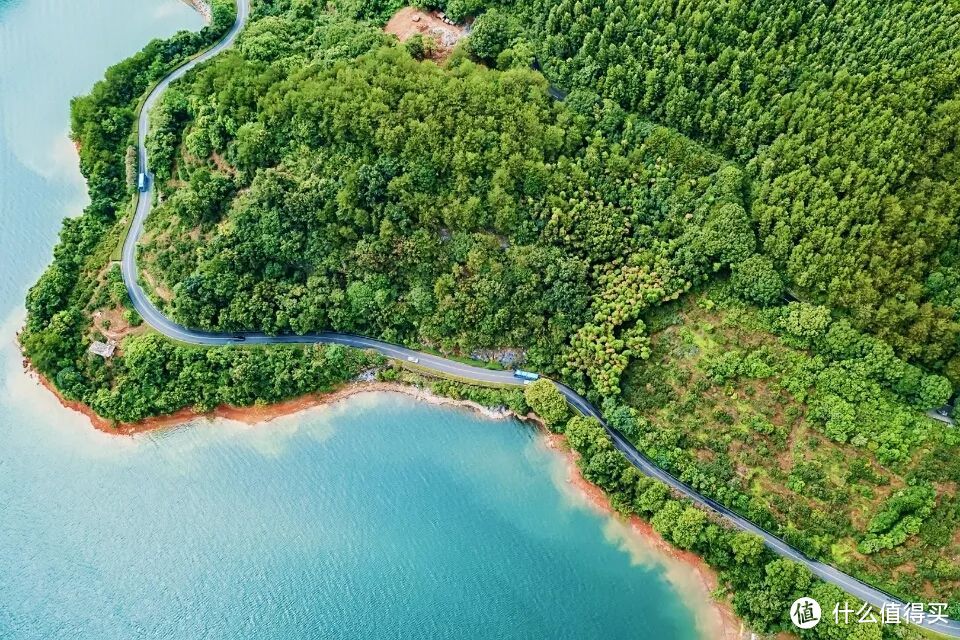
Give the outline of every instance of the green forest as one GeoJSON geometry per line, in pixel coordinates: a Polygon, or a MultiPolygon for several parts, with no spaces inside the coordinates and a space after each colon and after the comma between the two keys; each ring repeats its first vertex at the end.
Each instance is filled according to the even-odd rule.
{"type": "Polygon", "coordinates": [[[960,190],[957,142],[960,125],[959,8],[952,2],[893,2],[797,0],[777,4],[761,0],[681,2],[674,0],[539,0],[515,5],[522,24],[526,26],[547,76],[562,89],[585,91],[686,134],[743,166],[751,181],[749,210],[762,249],[800,297],[826,304],[893,346],[904,357],[938,369],[948,367],[957,382],[958,291],[954,288],[960,190]]]}
{"type": "Polygon", "coordinates": [[[676,297],[717,269],[754,255],[756,243],[742,204],[742,173],[680,136],[616,112],[606,131],[594,129],[587,118],[547,98],[542,78],[525,67],[498,73],[465,59],[449,70],[419,63],[400,48],[380,48],[357,59],[293,70],[289,79],[277,80],[275,65],[241,59],[246,44],[191,79],[194,85],[166,94],[156,131],[170,149],[182,132],[184,153],[170,171],[181,185],[153,214],[143,256],[172,316],[187,326],[223,331],[257,328],[276,333],[331,329],[467,353],[476,348],[524,346],[530,367],[557,372],[603,393],[615,393],[620,373],[631,357],[643,357],[646,337],[640,315],[645,308],[676,297]],[[230,136],[223,123],[238,122],[246,112],[258,114],[230,136]],[[204,95],[196,113],[191,112],[190,95],[204,95]],[[208,166],[212,153],[222,161],[208,166]]]}
{"type": "MultiPolygon", "coordinates": [[[[538,0],[528,3],[452,0],[438,7],[472,27],[444,62],[430,60],[422,38],[401,43],[381,27],[402,4],[368,0],[259,0],[236,46],[172,84],[150,115],[149,151],[158,194],[140,249],[141,280],[163,313],[191,328],[223,332],[307,333],[326,330],[354,333],[461,357],[517,352],[524,367],[564,381],[602,407],[606,418],[666,470],[815,555],[907,599],[949,599],[953,617],[960,617],[959,432],[923,415],[947,402],[960,382],[960,246],[957,239],[960,9],[946,2],[869,4],[861,0],[762,2],[638,0],[538,0]]],[[[82,401],[108,420],[131,421],[176,410],[269,402],[333,386],[383,361],[340,347],[198,348],[169,342],[147,328],[131,307],[112,257],[124,236],[134,194],[135,113],[146,90],[172,67],[217,39],[234,19],[232,3],[219,0],[206,30],[151,43],[72,104],[72,127],[92,200],[82,216],[65,221],[53,263],[29,293],[21,345],[34,366],[68,398],[82,401]],[[118,340],[118,354],[108,361],[86,352],[93,339],[118,340]]],[[[610,492],[619,510],[647,517],[666,538],[709,559],[733,593],[736,610],[759,630],[778,631],[792,583],[830,589],[721,527],[629,468],[596,425],[575,416],[542,385],[531,385],[524,399],[446,382],[437,392],[535,411],[579,452],[584,475],[610,492]]]]}

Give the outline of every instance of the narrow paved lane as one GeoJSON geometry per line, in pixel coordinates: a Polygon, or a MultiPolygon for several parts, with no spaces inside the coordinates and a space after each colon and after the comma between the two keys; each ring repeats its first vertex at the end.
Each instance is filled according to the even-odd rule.
{"type": "MultiPolygon", "coordinates": [[[[582,414],[596,418],[603,424],[619,450],[644,474],[658,479],[698,504],[722,516],[736,527],[762,537],[768,547],[776,553],[807,566],[814,574],[862,600],[878,607],[898,600],[826,564],[810,559],[777,537],[694,490],[654,464],[650,459],[640,452],[619,432],[607,425],[599,411],[583,397],[564,384],[556,384],[570,403],[582,414]]],[[[303,344],[314,343],[337,344],[363,349],[371,349],[389,358],[400,360],[416,358],[419,366],[436,372],[478,382],[512,386],[525,384],[508,371],[499,371],[473,366],[366,337],[332,332],[323,332],[314,334],[273,336],[257,332],[242,333],[244,344],[303,344]]],[[[212,333],[190,329],[170,320],[155,307],[140,284],[136,264],[138,239],[141,235],[152,204],[153,184],[151,179],[145,192],[140,194],[134,218],[123,246],[121,266],[123,278],[134,307],[149,325],[170,338],[192,344],[213,346],[239,343],[235,334],[212,333]]],[[[165,89],[173,82],[198,65],[212,58],[231,45],[249,18],[251,0],[238,0],[237,19],[232,28],[220,42],[204,53],[173,71],[151,91],[140,112],[138,137],[140,172],[149,173],[145,141],[148,129],[149,112],[165,89]]],[[[960,621],[949,620],[921,626],[960,639],[960,621]]],[[[824,612],[826,618],[833,612],[824,612]]]]}

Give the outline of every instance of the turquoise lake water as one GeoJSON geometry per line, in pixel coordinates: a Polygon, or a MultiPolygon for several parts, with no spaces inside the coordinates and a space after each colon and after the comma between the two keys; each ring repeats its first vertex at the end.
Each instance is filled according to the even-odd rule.
{"type": "Polygon", "coordinates": [[[86,91],[108,65],[139,49],[150,38],[200,26],[199,16],[177,0],[0,0],[0,421],[0,638],[118,638],[608,638],[693,639],[710,629],[689,569],[655,551],[619,522],[595,511],[567,482],[567,464],[530,429],[513,421],[489,421],[464,411],[425,405],[396,394],[364,394],[345,402],[252,427],[220,420],[129,438],[110,437],[93,430],[81,416],[62,408],[24,372],[12,336],[22,321],[24,293],[48,262],[61,218],[80,212],[86,200],[75,154],[67,138],[69,97],[86,91]]]}

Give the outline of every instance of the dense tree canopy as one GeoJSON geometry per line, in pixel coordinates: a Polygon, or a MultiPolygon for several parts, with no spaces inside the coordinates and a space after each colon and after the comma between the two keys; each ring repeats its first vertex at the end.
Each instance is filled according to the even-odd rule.
{"type": "Polygon", "coordinates": [[[375,28],[328,14],[321,7],[302,3],[284,13],[271,8],[242,35],[235,51],[223,55],[167,93],[156,113],[150,144],[156,148],[157,176],[171,176],[163,203],[153,215],[146,255],[156,279],[173,294],[166,307],[183,324],[211,330],[261,329],[275,333],[334,329],[452,350],[522,348],[531,367],[559,372],[585,389],[616,396],[621,373],[632,359],[645,357],[643,309],[673,298],[734,262],[754,255],[756,242],[743,202],[743,172],[681,136],[631,117],[610,101],[584,95],[566,105],[550,99],[541,75],[524,68],[493,71],[459,57],[446,69],[416,61],[404,48],[386,47],[375,28]],[[269,32],[297,35],[302,45],[260,49],[269,32]]]}
{"type": "MultiPolygon", "coordinates": [[[[128,211],[134,186],[127,175],[137,169],[124,161],[135,138],[135,108],[148,87],[185,59],[219,39],[235,21],[235,4],[230,0],[213,0],[211,24],[199,32],[181,32],[166,40],[153,40],[138,54],[110,68],[89,95],[74,99],[71,105],[72,137],[79,143],[81,169],[86,178],[91,202],[82,216],[65,220],[52,264],[27,294],[27,322],[19,340],[34,366],[70,400],[81,400],[103,417],[128,422],[190,406],[206,411],[222,403],[241,404],[276,401],[310,391],[326,388],[351,377],[377,359],[339,348],[288,348],[271,350],[199,349],[173,344],[152,335],[130,336],[110,363],[86,353],[87,345],[100,331],[92,329],[90,312],[97,308],[124,307],[130,304],[116,268],[105,272],[103,266],[125,228],[123,217],[128,211]]],[[[216,218],[224,200],[233,194],[233,182],[216,173],[202,170],[194,175],[190,190],[181,193],[179,211],[198,222],[216,218]]],[[[150,152],[172,164],[180,140],[172,132],[187,113],[184,95],[171,92],[153,117],[162,135],[152,138],[150,152]]],[[[135,311],[128,308],[122,316],[132,328],[141,322],[135,311]]],[[[204,148],[195,142],[191,149],[204,148]]]]}
{"type": "Polygon", "coordinates": [[[752,181],[749,209],[764,251],[787,276],[791,287],[848,314],[855,325],[882,337],[909,358],[941,367],[957,352],[958,316],[953,303],[958,293],[952,277],[960,202],[956,142],[960,124],[960,8],[947,0],[919,3],[900,0],[879,6],[868,0],[798,0],[777,4],[766,0],[681,2],[670,0],[542,0],[508,6],[536,48],[547,78],[565,90],[587,90],[688,135],[745,166],[752,181]]]}
{"type": "Polygon", "coordinates": [[[548,427],[556,431],[561,431],[570,413],[566,400],[554,384],[549,380],[542,378],[528,385],[524,391],[526,401],[534,412],[542,418],[548,427]]]}

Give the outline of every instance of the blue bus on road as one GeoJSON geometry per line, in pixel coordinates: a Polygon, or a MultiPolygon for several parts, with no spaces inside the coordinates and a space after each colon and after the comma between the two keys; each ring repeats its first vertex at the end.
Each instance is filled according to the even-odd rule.
{"type": "Polygon", "coordinates": [[[148,187],[148,177],[146,173],[140,172],[138,179],[138,189],[141,193],[147,191],[148,187]]]}
{"type": "Polygon", "coordinates": [[[526,380],[534,381],[539,379],[540,375],[536,373],[520,370],[518,369],[513,372],[514,377],[526,380]]]}

